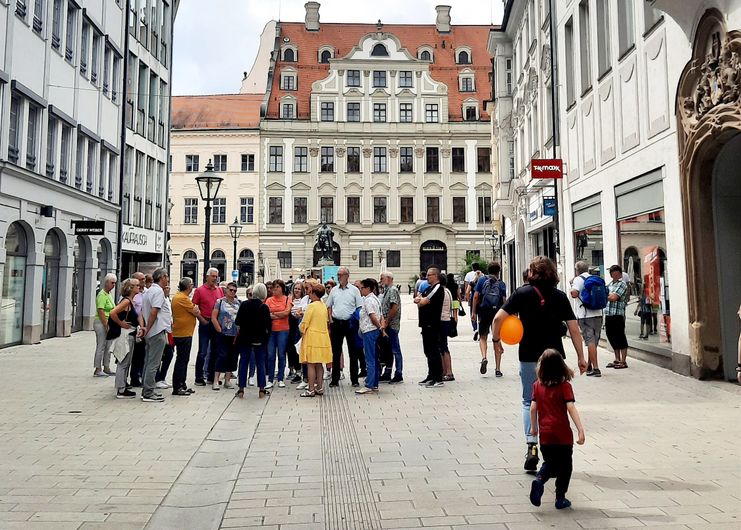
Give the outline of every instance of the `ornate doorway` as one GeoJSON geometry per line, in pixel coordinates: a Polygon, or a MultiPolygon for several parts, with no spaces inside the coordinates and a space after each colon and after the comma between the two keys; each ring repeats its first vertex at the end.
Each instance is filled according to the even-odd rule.
{"type": "Polygon", "coordinates": [[[447,246],[442,241],[436,240],[428,240],[423,243],[420,248],[420,271],[426,271],[429,267],[434,266],[438,267],[442,271],[447,271],[447,246]]]}

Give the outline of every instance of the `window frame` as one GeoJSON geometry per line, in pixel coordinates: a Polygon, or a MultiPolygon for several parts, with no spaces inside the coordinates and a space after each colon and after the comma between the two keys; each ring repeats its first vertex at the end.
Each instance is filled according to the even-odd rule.
{"type": "Polygon", "coordinates": [[[325,122],[334,122],[334,102],[325,101],[320,103],[320,121],[325,122]]]}
{"type": "Polygon", "coordinates": [[[185,154],[185,172],[199,172],[199,154],[185,154]]]}
{"type": "Polygon", "coordinates": [[[241,154],[241,162],[240,166],[241,168],[241,172],[255,172],[255,155],[249,153],[247,154],[241,154]]]}
{"type": "Polygon", "coordinates": [[[439,108],[439,104],[435,103],[425,103],[425,123],[440,123],[439,108]]]}
{"type": "Polygon", "coordinates": [[[320,149],[320,172],[326,172],[335,173],[335,150],[333,146],[322,146],[320,149]]]}
{"type": "Polygon", "coordinates": [[[213,160],[214,172],[226,172],[228,165],[228,158],[226,154],[213,154],[213,160]]]}
{"type": "Polygon", "coordinates": [[[283,197],[279,196],[268,197],[268,217],[267,224],[284,224],[283,217],[283,197]]]}
{"type": "Polygon", "coordinates": [[[308,196],[293,196],[293,224],[308,224],[308,196]]]}
{"type": "Polygon", "coordinates": [[[387,123],[387,103],[373,103],[373,123],[387,123]]]}
{"type": "Polygon", "coordinates": [[[373,259],[373,250],[359,250],[358,254],[358,258],[359,268],[371,268],[374,266],[373,259]]]}
{"type": "Polygon", "coordinates": [[[399,88],[414,88],[413,83],[413,71],[399,71],[399,88]],[[406,80],[408,80],[408,83],[405,83],[406,80]]]}
{"type": "Polygon", "coordinates": [[[346,109],[346,121],[355,123],[361,121],[361,104],[358,102],[347,102],[346,109]],[[353,106],[352,112],[351,110],[351,106],[353,106]]]}
{"type": "Polygon", "coordinates": [[[372,88],[387,88],[387,72],[384,70],[374,70],[372,73],[372,88]]]}
{"type": "Polygon", "coordinates": [[[433,223],[440,224],[440,196],[426,196],[426,223],[433,223]],[[434,215],[431,215],[431,212],[434,212],[434,215]]]}
{"type": "Polygon", "coordinates": [[[399,123],[413,123],[413,104],[408,102],[399,102],[399,123]]]}
{"type": "Polygon", "coordinates": [[[388,200],[386,196],[373,196],[373,206],[374,224],[388,224],[388,200]]]}
{"type": "Polygon", "coordinates": [[[399,173],[414,173],[414,148],[410,146],[403,146],[399,148],[399,173]]]}
{"type": "Polygon", "coordinates": [[[240,222],[243,224],[254,224],[254,197],[240,197],[240,222]]]}
{"type": "Polygon", "coordinates": [[[297,173],[307,173],[309,170],[308,151],[308,147],[304,146],[294,146],[294,160],[293,171],[297,173]]]}
{"type": "Polygon", "coordinates": [[[356,146],[348,146],[346,153],[346,173],[360,173],[362,169],[361,156],[361,148],[356,146]],[[357,169],[350,168],[350,162],[352,156],[353,160],[357,159],[357,169]]]}
{"type": "Polygon", "coordinates": [[[466,208],[467,204],[466,197],[462,196],[452,196],[452,223],[467,223],[466,219],[467,217],[466,212],[466,208]]]}
{"type": "Polygon", "coordinates": [[[465,173],[465,147],[456,147],[451,147],[451,172],[456,173],[465,173]]]}
{"type": "Polygon", "coordinates": [[[400,224],[414,224],[414,196],[400,196],[400,224]]]}
{"type": "Polygon", "coordinates": [[[198,224],[198,198],[190,197],[186,197],[184,200],[184,217],[183,224],[198,224]]]}
{"type": "Polygon", "coordinates": [[[268,172],[283,172],[283,145],[270,145],[269,148],[269,157],[268,172]]]}
{"type": "Polygon", "coordinates": [[[373,173],[388,173],[388,167],[387,163],[388,157],[387,148],[382,146],[373,147],[373,173]]]}
{"type": "Polygon", "coordinates": [[[350,87],[355,88],[361,87],[361,74],[360,70],[351,69],[353,70],[347,70],[346,75],[345,84],[346,82],[346,87],[350,87]]]}
{"type": "Polygon", "coordinates": [[[439,147],[433,146],[426,146],[425,149],[425,173],[440,173],[440,166],[439,147]]]}
{"type": "Polygon", "coordinates": [[[361,198],[362,197],[358,196],[351,195],[346,197],[346,223],[351,224],[359,224],[361,221],[361,198]],[[357,205],[353,204],[351,208],[350,201],[357,202],[357,205]],[[353,215],[350,213],[353,212],[353,215]]]}
{"type": "Polygon", "coordinates": [[[212,201],[212,217],[211,224],[217,225],[218,224],[226,224],[227,215],[226,214],[227,205],[226,202],[226,197],[215,197],[212,201]]]}
{"type": "Polygon", "coordinates": [[[319,202],[320,222],[323,223],[334,224],[334,196],[319,196],[319,202]]]}

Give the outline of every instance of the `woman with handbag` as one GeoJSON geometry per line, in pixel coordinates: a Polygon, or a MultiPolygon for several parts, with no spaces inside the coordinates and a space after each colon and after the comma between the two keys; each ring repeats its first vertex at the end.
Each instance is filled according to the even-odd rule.
{"type": "Polygon", "coordinates": [[[441,314],[440,339],[439,341],[443,367],[443,375],[442,380],[445,382],[456,381],[452,371],[452,362],[448,344],[448,338],[457,336],[457,317],[454,317],[453,304],[454,298],[449,285],[455,285],[455,282],[449,282],[449,278],[444,275],[440,275],[440,284],[443,289],[444,299],[441,314]]]}
{"type": "Polygon", "coordinates": [[[146,332],[143,319],[134,308],[133,299],[139,292],[141,287],[138,279],[131,278],[124,281],[122,287],[122,299],[110,312],[108,322],[108,330],[105,341],[113,341],[113,354],[117,361],[117,366],[115,375],[116,399],[132,399],[136,397],[136,393],[130,390],[126,383],[129,369],[133,354],[135,338],[142,337],[146,332]]]}
{"type": "Polygon", "coordinates": [[[237,352],[236,341],[238,330],[236,323],[236,319],[241,303],[237,296],[237,283],[229,282],[225,289],[225,296],[219,299],[214,306],[211,318],[216,334],[216,349],[217,353],[212,390],[220,391],[220,376],[224,373],[224,389],[234,389],[230,381],[237,369],[237,352]]]}

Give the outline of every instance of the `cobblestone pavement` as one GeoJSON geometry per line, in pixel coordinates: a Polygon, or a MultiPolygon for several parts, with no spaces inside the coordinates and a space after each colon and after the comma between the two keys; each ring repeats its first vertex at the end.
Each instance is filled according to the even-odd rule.
{"type": "Polygon", "coordinates": [[[191,397],[167,396],[164,404],[114,400],[112,378],[92,378],[93,333],[89,332],[0,351],[2,420],[0,424],[0,528],[108,529],[313,528],[397,528],[478,526],[486,529],[667,527],[672,528],[741,528],[741,452],[741,386],[697,381],[634,360],[627,371],[605,371],[601,379],[577,377],[573,384],[588,438],[586,445],[575,448],[574,473],[569,494],[574,508],[558,512],[553,508],[553,485],[548,484],[542,508],[534,508],[527,499],[531,477],[522,472],[524,450],[515,349],[506,349],[502,379],[478,374],[479,352],[465,324],[451,345],[456,381],[438,389],[422,389],[415,383],[426,374],[411,303],[407,303],[402,332],[406,383],[382,387],[379,395],[354,396],[348,382],[321,398],[301,399],[293,387],[275,390],[268,400],[259,400],[253,387],[243,401],[229,392],[200,389],[191,397]]]}

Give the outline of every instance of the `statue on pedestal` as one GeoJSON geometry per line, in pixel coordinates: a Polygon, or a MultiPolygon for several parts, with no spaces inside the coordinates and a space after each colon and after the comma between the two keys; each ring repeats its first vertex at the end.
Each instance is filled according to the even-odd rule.
{"type": "Polygon", "coordinates": [[[315,242],[321,253],[321,257],[319,261],[319,265],[334,265],[333,249],[334,245],[333,237],[334,233],[327,223],[322,223],[317,232],[315,242]]]}

